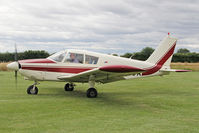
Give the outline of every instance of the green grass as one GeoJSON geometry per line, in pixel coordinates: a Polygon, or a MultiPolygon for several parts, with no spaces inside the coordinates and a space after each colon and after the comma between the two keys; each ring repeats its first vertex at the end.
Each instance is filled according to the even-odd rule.
{"type": "Polygon", "coordinates": [[[26,88],[33,83],[32,82],[23,80],[21,76],[18,77],[18,85],[17,89],[15,88],[14,73],[12,72],[0,72],[0,133],[12,132],[23,133],[105,133],[112,133],[110,132],[119,133],[178,133],[192,133],[199,132],[199,72],[181,73],[174,73],[170,75],[162,77],[155,77],[122,81],[96,86],[99,93],[98,98],[94,99],[90,99],[86,98],[85,94],[88,84],[77,84],[74,92],[65,92],[63,89],[64,83],[48,82],[42,82],[38,85],[39,91],[38,95],[26,95],[26,88]]]}

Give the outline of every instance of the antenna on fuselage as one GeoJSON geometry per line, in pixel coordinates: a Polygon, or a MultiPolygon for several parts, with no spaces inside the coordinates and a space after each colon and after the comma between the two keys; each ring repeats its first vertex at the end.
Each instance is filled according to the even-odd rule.
{"type": "Polygon", "coordinates": [[[133,59],[131,58],[136,54],[134,53],[129,57],[129,59],[133,59]]]}

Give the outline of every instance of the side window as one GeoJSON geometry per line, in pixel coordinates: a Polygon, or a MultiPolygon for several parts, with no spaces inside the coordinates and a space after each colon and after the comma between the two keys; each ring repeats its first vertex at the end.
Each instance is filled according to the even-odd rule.
{"type": "Polygon", "coordinates": [[[85,64],[97,64],[98,60],[98,57],[87,55],[86,54],[85,64]]]}
{"type": "Polygon", "coordinates": [[[83,63],[83,54],[72,53],[68,53],[68,54],[64,62],[75,63],[83,63]]]}

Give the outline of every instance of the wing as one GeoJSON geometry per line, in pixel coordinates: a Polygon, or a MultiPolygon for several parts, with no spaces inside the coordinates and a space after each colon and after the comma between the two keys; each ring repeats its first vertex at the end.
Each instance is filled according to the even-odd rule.
{"type": "Polygon", "coordinates": [[[89,80],[90,75],[93,75],[95,78],[95,82],[97,82],[106,83],[115,81],[124,79],[124,76],[137,74],[141,72],[144,72],[145,70],[139,68],[123,65],[112,65],[110,66],[106,66],[97,68],[80,73],[75,75],[69,76],[62,76],[58,77],[58,79],[70,82],[88,82],[89,80]]]}

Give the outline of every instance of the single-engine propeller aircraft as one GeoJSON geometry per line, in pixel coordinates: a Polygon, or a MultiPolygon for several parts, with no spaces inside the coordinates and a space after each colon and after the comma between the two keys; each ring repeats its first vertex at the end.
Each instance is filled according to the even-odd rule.
{"type": "Polygon", "coordinates": [[[159,45],[152,54],[146,61],[142,61],[120,57],[81,50],[77,50],[69,49],[71,50],[66,50],[56,53],[45,59],[37,59],[17,60],[15,55],[15,61],[7,65],[8,68],[15,71],[15,77],[18,70],[26,79],[34,81],[34,84],[27,88],[27,94],[38,94],[38,89],[36,86],[39,81],[56,81],[67,82],[64,87],[65,91],[73,91],[75,82],[85,83],[89,83],[89,88],[87,91],[87,97],[92,98],[97,97],[97,91],[94,87],[96,82],[103,83],[107,83],[120,80],[136,78],[142,77],[157,76],[169,74],[171,72],[184,72],[188,70],[178,70],[170,69],[170,65],[173,53],[176,45],[177,39],[172,37],[168,35],[161,41],[159,45]]]}

